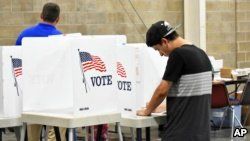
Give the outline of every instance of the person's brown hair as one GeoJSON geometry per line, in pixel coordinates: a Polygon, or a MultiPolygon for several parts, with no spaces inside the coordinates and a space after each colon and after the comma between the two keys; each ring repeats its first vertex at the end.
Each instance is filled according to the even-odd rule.
{"type": "Polygon", "coordinates": [[[54,22],[57,20],[60,14],[60,9],[59,5],[58,5],[55,3],[46,3],[43,7],[43,8],[41,16],[44,21],[53,23],[54,22]]]}

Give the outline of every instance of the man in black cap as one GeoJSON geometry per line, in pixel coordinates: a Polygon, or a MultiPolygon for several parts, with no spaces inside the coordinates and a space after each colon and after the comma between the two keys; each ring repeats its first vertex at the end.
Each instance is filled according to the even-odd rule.
{"type": "Polygon", "coordinates": [[[156,89],[148,105],[144,109],[137,111],[137,115],[144,116],[149,116],[154,109],[167,97],[167,122],[164,128],[164,133],[162,137],[163,141],[210,141],[210,100],[212,84],[212,67],[209,59],[205,52],[188,41],[180,37],[173,27],[167,21],[159,21],[152,25],[147,32],[146,37],[146,44],[159,52],[161,56],[169,56],[166,68],[162,80],[156,89]]]}

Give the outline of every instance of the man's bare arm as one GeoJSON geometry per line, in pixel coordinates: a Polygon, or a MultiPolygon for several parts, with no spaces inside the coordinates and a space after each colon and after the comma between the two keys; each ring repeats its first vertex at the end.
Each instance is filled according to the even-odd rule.
{"type": "Polygon", "coordinates": [[[137,115],[143,116],[147,116],[151,114],[154,109],[162,103],[162,102],[166,97],[168,92],[172,85],[172,82],[168,81],[162,80],[160,84],[158,86],[154,92],[154,93],[149,103],[146,108],[146,109],[141,110],[137,111],[137,115]]]}

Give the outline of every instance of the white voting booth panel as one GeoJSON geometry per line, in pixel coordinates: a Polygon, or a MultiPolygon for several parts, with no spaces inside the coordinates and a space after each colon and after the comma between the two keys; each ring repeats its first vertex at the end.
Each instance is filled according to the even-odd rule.
{"type": "MultiPolygon", "coordinates": [[[[97,39],[106,40],[104,39],[109,38],[115,40],[116,44],[116,47],[124,47],[125,44],[126,46],[127,40],[127,39],[125,35],[93,35],[91,36],[97,39]]],[[[85,37],[84,35],[83,37],[85,37]]]]}
{"type": "Polygon", "coordinates": [[[69,33],[67,34],[63,34],[53,35],[49,35],[49,37],[65,37],[63,36],[68,37],[80,37],[83,35],[80,33],[69,33]]]}
{"type": "Polygon", "coordinates": [[[136,110],[138,109],[137,104],[138,100],[136,96],[136,76],[135,57],[135,48],[122,47],[118,47],[117,50],[116,57],[116,61],[117,87],[118,103],[119,109],[121,112],[122,116],[135,116],[136,114],[136,110]]]}
{"type": "Polygon", "coordinates": [[[1,62],[0,67],[0,75],[1,79],[0,86],[0,117],[19,117],[21,116],[22,104],[22,98],[21,81],[22,77],[21,72],[21,47],[15,46],[2,46],[4,47],[0,47],[0,58],[1,62]],[[15,66],[14,64],[15,72],[13,69],[12,59],[16,61],[15,66]]]}
{"type": "Polygon", "coordinates": [[[78,37],[83,38],[85,37],[90,38],[90,37],[99,40],[99,39],[103,41],[108,38],[114,40],[116,43],[116,47],[124,47],[125,44],[126,46],[127,40],[127,39],[125,35],[83,35],[82,37],[81,33],[70,33],[72,34],[68,34],[52,35],[48,37],[52,38],[63,37],[74,38],[78,37]]]}
{"type": "Polygon", "coordinates": [[[117,41],[112,38],[105,38],[101,39],[93,36],[85,36],[83,37],[78,37],[72,38],[70,37],[47,38],[27,38],[23,40],[23,79],[24,84],[23,88],[24,104],[24,111],[33,111],[57,109],[72,109],[71,111],[75,114],[101,114],[101,113],[117,111],[117,101],[109,99],[117,99],[116,94],[114,91],[116,86],[115,75],[115,50],[117,41]]]}
{"type": "Polygon", "coordinates": [[[168,58],[167,57],[163,57],[159,55],[158,51],[156,51],[152,48],[147,47],[146,44],[140,43],[136,44],[127,44],[127,47],[132,47],[136,49],[136,61],[135,59],[136,67],[136,91],[137,89],[136,95],[138,100],[137,105],[137,107],[145,107],[147,102],[149,102],[152,96],[155,89],[159,84],[162,79],[166,66],[168,58]]]}

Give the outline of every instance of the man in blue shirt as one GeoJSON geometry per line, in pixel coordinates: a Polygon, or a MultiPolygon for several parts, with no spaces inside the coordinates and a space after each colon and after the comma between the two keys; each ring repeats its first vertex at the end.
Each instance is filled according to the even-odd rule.
{"type": "MultiPolygon", "coordinates": [[[[50,35],[54,35],[63,34],[58,30],[57,30],[55,26],[59,22],[60,8],[57,4],[53,3],[46,3],[43,7],[43,9],[41,15],[42,22],[41,22],[34,26],[28,28],[22,31],[20,35],[18,37],[16,41],[16,45],[22,45],[22,39],[25,37],[47,37],[50,35]]],[[[34,124],[32,125],[28,125],[28,129],[27,127],[28,133],[28,141],[39,141],[40,139],[40,135],[42,127],[43,126],[39,125],[34,124]]],[[[62,141],[66,140],[65,137],[66,128],[60,128],[61,139],[62,141]]],[[[48,139],[52,141],[54,137],[54,133],[52,133],[53,129],[51,128],[52,130],[49,131],[49,135],[48,139]]]]}
{"type": "Polygon", "coordinates": [[[58,5],[54,3],[48,3],[44,5],[43,10],[41,14],[41,16],[42,22],[41,22],[34,26],[28,28],[21,32],[21,33],[17,39],[16,41],[16,45],[21,45],[22,43],[22,39],[25,37],[46,37],[50,35],[54,35],[63,34],[58,30],[56,29],[55,25],[58,23],[59,19],[60,9],[58,5]]]}

